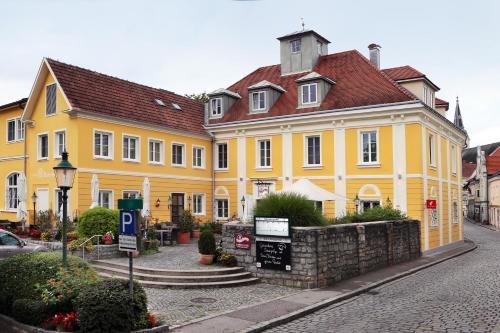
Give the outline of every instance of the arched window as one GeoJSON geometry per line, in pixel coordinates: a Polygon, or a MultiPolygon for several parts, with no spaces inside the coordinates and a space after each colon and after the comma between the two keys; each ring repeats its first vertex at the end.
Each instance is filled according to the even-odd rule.
{"type": "Polygon", "coordinates": [[[19,173],[12,173],[7,177],[6,184],[6,209],[11,210],[17,209],[18,203],[18,181],[19,173]]]}

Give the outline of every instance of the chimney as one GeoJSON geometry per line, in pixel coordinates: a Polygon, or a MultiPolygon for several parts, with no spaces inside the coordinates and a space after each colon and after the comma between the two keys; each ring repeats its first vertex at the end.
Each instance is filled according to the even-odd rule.
{"type": "Polygon", "coordinates": [[[380,52],[381,46],[377,44],[373,43],[368,46],[369,52],[370,62],[378,69],[380,69],[380,52]]]}

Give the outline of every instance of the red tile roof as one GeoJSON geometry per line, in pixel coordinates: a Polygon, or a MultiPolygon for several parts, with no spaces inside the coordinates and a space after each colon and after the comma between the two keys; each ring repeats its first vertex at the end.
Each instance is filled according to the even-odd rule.
{"type": "Polygon", "coordinates": [[[488,175],[492,175],[497,173],[500,172],[500,156],[486,156],[486,161],[487,173],[488,175]]]}
{"type": "Polygon", "coordinates": [[[449,109],[449,102],[442,100],[436,97],[435,100],[435,105],[439,107],[445,107],[446,111],[449,109]]]}
{"type": "Polygon", "coordinates": [[[476,165],[475,163],[471,163],[464,160],[462,160],[462,177],[465,178],[469,178],[476,169],[476,165]]]}
{"type": "Polygon", "coordinates": [[[199,134],[207,134],[203,128],[204,118],[204,108],[203,104],[166,90],[146,86],[53,60],[47,59],[49,64],[72,107],[84,111],[170,128],[176,130],[192,132],[199,134]],[[171,104],[176,102],[183,110],[178,112],[171,104]],[[159,106],[154,99],[161,99],[166,106],[159,106]]]}
{"type": "Polygon", "coordinates": [[[228,89],[241,95],[241,99],[237,100],[221,119],[210,120],[211,124],[296,114],[302,114],[316,111],[359,107],[416,100],[416,97],[390,79],[383,73],[377,69],[361,54],[355,50],[327,55],[320,58],[313,71],[336,82],[326,96],[320,106],[314,107],[297,109],[298,99],[297,79],[308,73],[301,73],[283,76],[280,75],[280,65],[275,65],[259,68],[228,88],[228,89]],[[267,113],[248,114],[249,96],[248,87],[263,80],[266,80],[282,87],[286,90],[267,113]]]}
{"type": "Polygon", "coordinates": [[[425,75],[411,66],[406,65],[406,66],[395,67],[393,68],[383,69],[382,71],[395,81],[408,79],[425,77],[425,75]]]}

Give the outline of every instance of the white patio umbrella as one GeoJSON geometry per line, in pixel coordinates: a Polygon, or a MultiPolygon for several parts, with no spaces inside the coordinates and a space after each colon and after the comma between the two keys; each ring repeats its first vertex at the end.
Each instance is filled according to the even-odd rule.
{"type": "Polygon", "coordinates": [[[297,181],[288,187],[276,192],[281,193],[295,193],[303,195],[308,199],[312,201],[331,201],[338,200],[342,199],[342,197],[326,190],[317,185],[316,185],[307,179],[304,178],[297,181]]]}
{"type": "Polygon", "coordinates": [[[97,175],[93,174],[91,184],[91,196],[92,202],[90,208],[94,208],[99,206],[99,181],[97,175]]]}
{"type": "Polygon", "coordinates": [[[142,215],[145,219],[146,218],[150,217],[151,213],[150,206],[150,182],[148,177],[145,177],[143,184],[143,204],[142,215]]]}
{"type": "Polygon", "coordinates": [[[17,207],[16,216],[17,220],[22,221],[23,223],[23,227],[24,229],[26,219],[28,215],[26,201],[26,178],[24,174],[25,173],[20,173],[17,180],[17,195],[18,203],[17,207]]]}

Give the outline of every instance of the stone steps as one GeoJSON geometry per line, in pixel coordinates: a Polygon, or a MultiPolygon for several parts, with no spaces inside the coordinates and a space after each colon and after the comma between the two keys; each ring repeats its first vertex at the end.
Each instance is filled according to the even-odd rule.
{"type": "MultiPolygon", "coordinates": [[[[155,288],[175,288],[182,289],[213,288],[230,287],[239,286],[257,283],[260,279],[252,277],[251,273],[245,272],[244,269],[239,267],[204,270],[164,270],[141,267],[134,267],[134,279],[144,287],[155,288]]],[[[114,278],[127,280],[129,272],[127,265],[119,264],[103,261],[93,261],[92,266],[98,273],[99,276],[106,278],[114,278]]]]}

